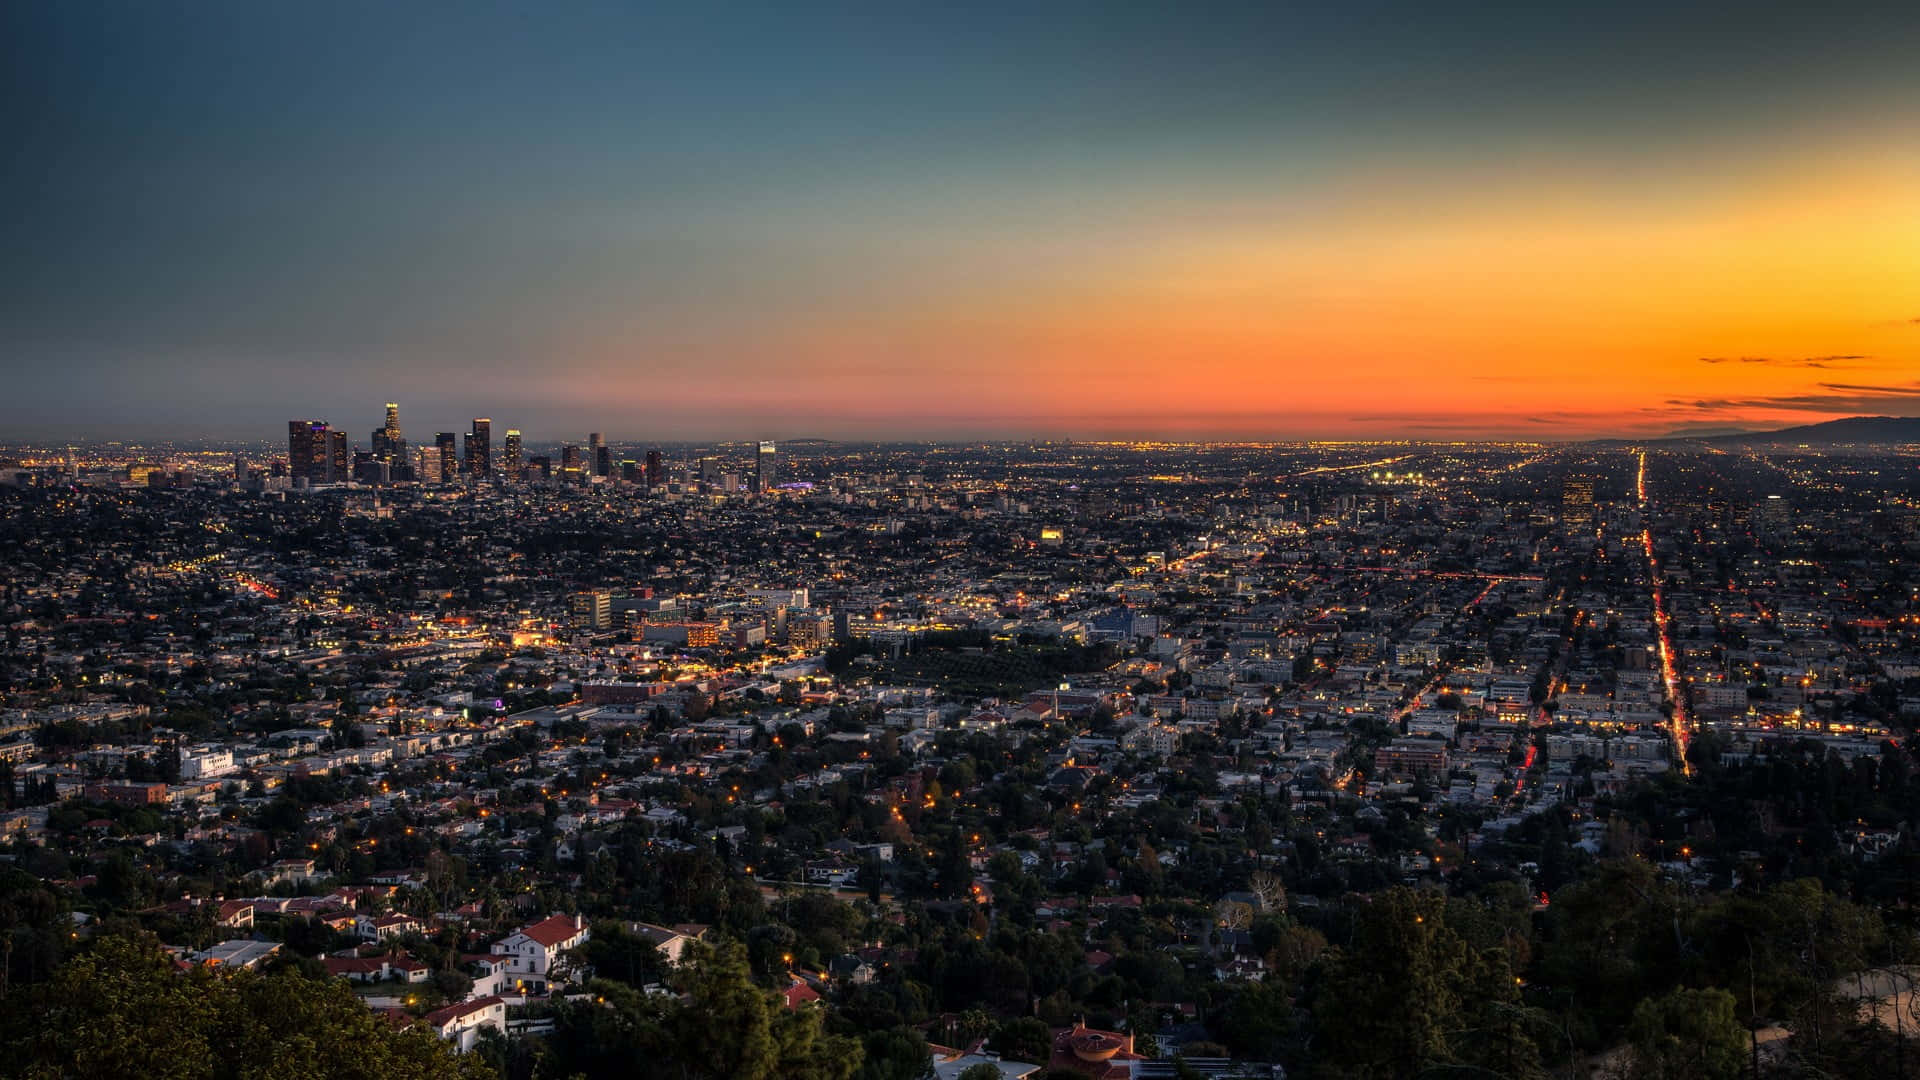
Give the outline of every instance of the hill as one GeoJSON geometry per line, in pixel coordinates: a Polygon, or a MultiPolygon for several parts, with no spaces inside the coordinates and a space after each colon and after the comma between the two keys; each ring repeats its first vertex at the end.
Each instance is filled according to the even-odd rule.
{"type": "Polygon", "coordinates": [[[1858,416],[1766,432],[1751,432],[1708,437],[1696,440],[1715,445],[1757,445],[1780,444],[1832,445],[1841,444],[1895,444],[1920,442],[1920,417],[1858,416]]]}

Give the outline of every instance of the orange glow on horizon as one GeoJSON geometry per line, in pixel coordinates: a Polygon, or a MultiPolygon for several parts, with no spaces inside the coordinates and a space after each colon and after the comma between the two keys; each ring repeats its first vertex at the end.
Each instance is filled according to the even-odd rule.
{"type": "MultiPolygon", "coordinates": [[[[1688,425],[1783,426],[1853,414],[1920,412],[1920,154],[1879,153],[1741,182],[1731,194],[1671,194],[1665,203],[1578,181],[1431,192],[1414,182],[1372,185],[1312,221],[1250,211],[1183,229],[1177,221],[1135,234],[1078,275],[1016,273],[870,310],[827,310],[698,350],[707,384],[676,389],[675,404],[801,412],[827,419],[912,415],[933,426],[987,418],[1101,434],[1271,437],[1576,437],[1665,433],[1688,425]]],[[[597,375],[576,392],[602,402],[616,396],[638,346],[620,333],[574,350],[597,375]]]]}

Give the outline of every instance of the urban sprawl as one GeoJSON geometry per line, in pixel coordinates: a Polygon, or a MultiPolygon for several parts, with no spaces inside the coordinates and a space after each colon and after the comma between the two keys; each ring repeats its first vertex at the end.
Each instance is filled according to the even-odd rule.
{"type": "Polygon", "coordinates": [[[409,443],[393,404],[370,440],[295,419],[282,447],[88,445],[4,450],[0,680],[0,904],[11,984],[44,982],[101,933],[150,933],[180,969],[300,970],[314,988],[343,982],[374,1016],[426,1030],[502,1076],[591,1075],[613,1039],[592,1014],[662,1016],[728,976],[763,993],[770,1026],[805,1015],[812,1042],[773,1038],[773,1076],[961,1077],[1409,1076],[1438,1062],[1511,1077],[1645,1060],[1644,1026],[1727,1011],[1738,1069],[1781,1068],[1874,1030],[1904,1046],[1918,782],[1907,734],[1920,720],[1920,456],[1911,448],[1593,444],[719,443],[529,442],[485,419],[409,443]],[[1434,1009],[1426,1043],[1400,1033],[1434,1009]]]}

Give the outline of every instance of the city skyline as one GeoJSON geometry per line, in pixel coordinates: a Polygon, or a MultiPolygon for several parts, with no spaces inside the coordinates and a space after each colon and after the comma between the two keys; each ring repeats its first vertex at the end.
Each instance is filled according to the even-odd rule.
{"type": "Polygon", "coordinates": [[[256,437],[265,417],[356,415],[369,395],[431,403],[435,417],[512,411],[520,428],[680,439],[1123,437],[1203,439],[1640,437],[1920,410],[1920,156],[1913,147],[1920,19],[1888,11],[1825,19],[1777,4],[1743,8],[1739,19],[1632,4],[1598,15],[1498,7],[1465,16],[1392,3],[1351,15],[1308,11],[965,13],[890,18],[770,11],[748,18],[587,6],[561,15],[431,4],[304,13],[217,6],[99,13],[41,4],[10,9],[6,49],[27,105],[16,113],[0,334],[11,385],[0,419],[20,439],[256,437]]]}

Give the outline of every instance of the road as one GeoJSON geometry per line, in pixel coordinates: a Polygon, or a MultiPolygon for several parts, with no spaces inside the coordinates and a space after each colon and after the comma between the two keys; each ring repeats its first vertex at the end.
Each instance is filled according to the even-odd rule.
{"type": "Polygon", "coordinates": [[[1680,683],[1666,607],[1661,573],[1655,553],[1650,526],[1650,502],[1646,477],[1646,451],[1639,451],[1637,489],[1643,521],[1642,541],[1649,569],[1656,636],[1663,682],[1673,710],[1668,726],[1683,777],[1692,774],[1687,752],[1693,726],[1683,688],[1680,683]]]}

